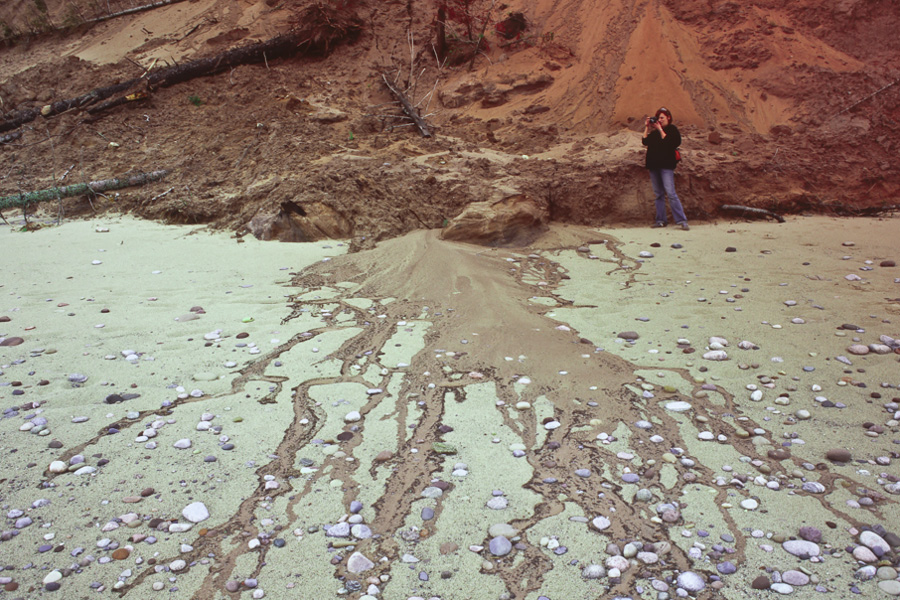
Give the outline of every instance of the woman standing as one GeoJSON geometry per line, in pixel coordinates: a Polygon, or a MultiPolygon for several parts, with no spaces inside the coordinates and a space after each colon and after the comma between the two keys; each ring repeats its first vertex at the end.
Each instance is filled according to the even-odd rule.
{"type": "Polygon", "coordinates": [[[652,186],[655,196],[656,215],[653,227],[666,227],[667,221],[665,198],[667,197],[674,221],[684,230],[690,229],[681,203],[677,195],[674,184],[674,171],[677,165],[676,152],[681,143],[681,134],[674,124],[671,112],[666,108],[659,108],[653,118],[648,117],[645,121],[642,144],[647,147],[646,160],[646,167],[649,171],[652,186]]]}

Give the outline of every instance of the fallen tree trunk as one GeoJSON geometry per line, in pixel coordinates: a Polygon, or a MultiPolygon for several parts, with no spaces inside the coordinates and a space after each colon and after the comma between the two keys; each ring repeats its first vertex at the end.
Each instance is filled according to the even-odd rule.
{"type": "MultiPolygon", "coordinates": [[[[59,101],[40,108],[26,109],[9,114],[0,124],[0,133],[11,130],[36,119],[39,115],[50,117],[74,108],[85,108],[131,89],[144,79],[149,87],[165,87],[201,76],[214,75],[240,65],[262,63],[272,59],[288,57],[298,52],[302,46],[306,46],[308,51],[319,51],[322,43],[328,44],[334,40],[323,41],[306,29],[292,31],[275,37],[269,40],[226,51],[210,58],[200,59],[153,72],[124,82],[96,89],[75,98],[59,101]]],[[[341,34],[348,37],[358,30],[348,24],[344,29],[335,30],[335,35],[341,34]]]]}
{"type": "Polygon", "coordinates": [[[431,137],[431,132],[427,124],[403,93],[392,85],[384,74],[382,74],[383,81],[389,90],[399,101],[405,114],[413,121],[420,131],[423,137],[431,137]]]}
{"type": "Polygon", "coordinates": [[[781,216],[771,211],[764,209],[751,207],[740,205],[722,205],[719,210],[726,211],[739,212],[756,216],[768,217],[772,217],[780,223],[784,223],[785,219],[781,216]]]}
{"type": "Polygon", "coordinates": [[[17,207],[25,208],[30,204],[86,194],[103,192],[141,185],[160,180],[168,174],[169,170],[159,170],[148,173],[142,173],[105,180],[96,181],[23,193],[0,197],[0,211],[10,208],[17,207]]]}

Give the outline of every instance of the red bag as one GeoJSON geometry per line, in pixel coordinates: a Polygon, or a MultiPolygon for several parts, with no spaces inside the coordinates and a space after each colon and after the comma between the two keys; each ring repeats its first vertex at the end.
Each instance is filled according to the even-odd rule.
{"type": "Polygon", "coordinates": [[[675,151],[675,156],[676,162],[680,162],[682,159],[682,157],[680,152],[677,148],[675,151]]]}

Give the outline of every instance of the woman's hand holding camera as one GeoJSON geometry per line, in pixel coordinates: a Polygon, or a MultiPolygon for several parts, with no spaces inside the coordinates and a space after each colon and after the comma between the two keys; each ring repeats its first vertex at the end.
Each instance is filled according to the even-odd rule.
{"type": "Polygon", "coordinates": [[[649,116],[645,118],[645,129],[643,137],[646,137],[649,133],[651,129],[656,129],[660,131],[661,136],[665,137],[663,128],[659,121],[657,117],[649,117],[649,116]]]}

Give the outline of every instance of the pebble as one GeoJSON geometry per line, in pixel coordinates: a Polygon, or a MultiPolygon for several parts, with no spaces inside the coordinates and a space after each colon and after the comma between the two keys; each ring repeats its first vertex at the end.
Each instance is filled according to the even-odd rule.
{"type": "Polygon", "coordinates": [[[827,459],[836,462],[848,462],[852,459],[852,455],[847,449],[838,448],[827,451],[826,456],[827,459]]]}
{"type": "Polygon", "coordinates": [[[717,570],[722,574],[726,575],[735,573],[737,571],[737,567],[732,563],[728,561],[725,561],[717,564],[717,570]]]}
{"type": "Polygon", "coordinates": [[[347,570],[352,573],[357,574],[361,573],[374,567],[374,563],[358,551],[352,554],[347,560],[347,570]]]}
{"type": "Polygon", "coordinates": [[[812,542],[805,540],[788,540],[782,543],[783,549],[790,554],[802,558],[806,558],[818,556],[820,555],[821,551],[818,545],[812,542]]]}
{"type": "Polygon", "coordinates": [[[590,564],[583,568],[581,574],[583,579],[598,579],[606,576],[606,571],[604,567],[600,565],[594,564],[590,564]]]}
{"type": "Polygon", "coordinates": [[[794,590],[792,586],[786,583],[772,583],[769,588],[769,589],[783,595],[791,594],[794,590]]]}
{"type": "Polygon", "coordinates": [[[500,557],[505,556],[511,552],[512,548],[512,542],[504,536],[496,536],[491,539],[488,547],[491,554],[500,557]]]}
{"type": "Polygon", "coordinates": [[[185,519],[193,523],[199,523],[209,518],[210,514],[204,503],[200,502],[194,502],[185,507],[181,512],[185,519]]]}
{"type": "Polygon", "coordinates": [[[691,571],[686,571],[678,574],[676,581],[679,587],[691,593],[702,591],[707,586],[702,576],[691,571]]]}
{"type": "Polygon", "coordinates": [[[806,586],[810,581],[810,577],[806,574],[797,570],[789,570],[782,573],[781,577],[783,582],[793,586],[806,586]]]}
{"type": "Polygon", "coordinates": [[[187,566],[187,562],[181,559],[177,559],[168,564],[170,570],[177,572],[185,569],[187,566]]]}
{"type": "Polygon", "coordinates": [[[883,580],[878,582],[878,586],[880,590],[889,595],[894,596],[900,596],[900,581],[894,580],[883,580]]]}
{"type": "Polygon", "coordinates": [[[890,552],[890,547],[886,540],[871,530],[865,530],[860,533],[859,538],[860,543],[866,547],[874,551],[883,554],[890,552]]]}

